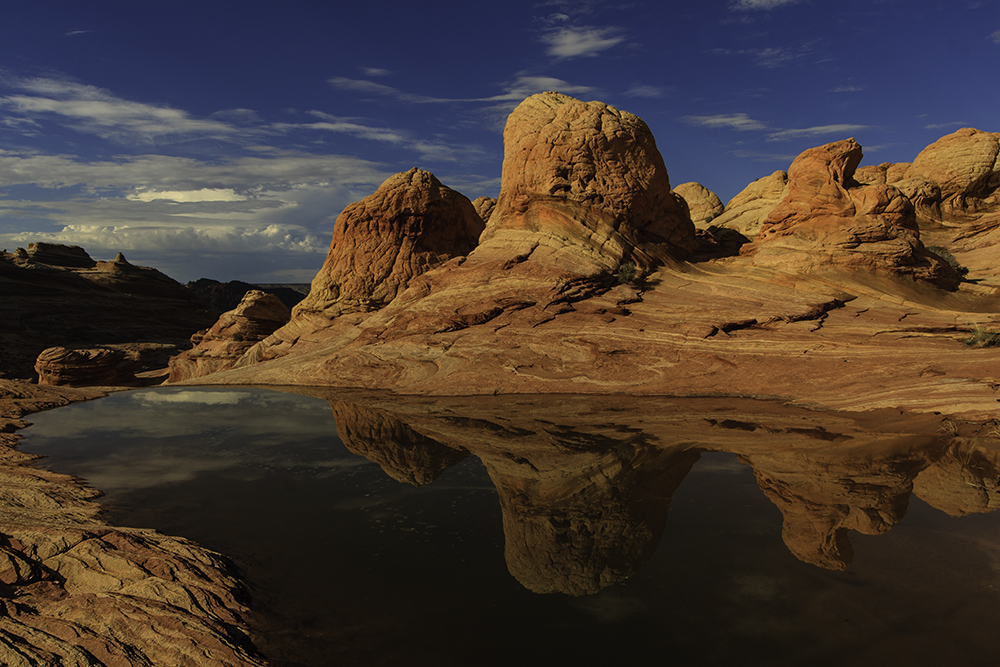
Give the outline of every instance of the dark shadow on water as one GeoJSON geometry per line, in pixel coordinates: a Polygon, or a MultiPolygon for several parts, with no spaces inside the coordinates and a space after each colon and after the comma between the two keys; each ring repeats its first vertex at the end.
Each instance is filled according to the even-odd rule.
{"type": "Polygon", "coordinates": [[[311,392],[313,396],[248,389],[158,389],[122,394],[36,416],[21,448],[49,456],[44,465],[85,478],[102,491],[109,520],[187,537],[236,559],[254,593],[257,642],[276,665],[583,665],[634,661],[702,665],[885,665],[994,664],[998,652],[992,629],[1000,622],[1000,520],[1000,444],[976,425],[941,430],[938,418],[895,413],[827,414],[748,400],[557,396],[424,399],[311,392]]]}

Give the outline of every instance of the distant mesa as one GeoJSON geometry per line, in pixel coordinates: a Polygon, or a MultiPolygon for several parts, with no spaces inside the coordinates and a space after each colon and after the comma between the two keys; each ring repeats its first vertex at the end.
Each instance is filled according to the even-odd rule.
{"type": "Polygon", "coordinates": [[[265,286],[257,285],[236,280],[224,282],[206,278],[202,278],[188,283],[185,286],[203,300],[213,305],[221,311],[228,311],[237,307],[247,292],[253,290],[259,290],[276,296],[290,309],[302,301],[308,291],[300,291],[294,287],[271,285],[265,286]]]}
{"type": "Polygon", "coordinates": [[[26,255],[28,260],[33,263],[45,264],[55,267],[80,268],[92,268],[97,264],[82,247],[42,242],[35,242],[28,245],[26,255]]]}

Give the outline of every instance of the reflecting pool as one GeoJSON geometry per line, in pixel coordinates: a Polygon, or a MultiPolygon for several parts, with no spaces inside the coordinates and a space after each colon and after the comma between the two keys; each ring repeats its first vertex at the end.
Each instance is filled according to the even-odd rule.
{"type": "Polygon", "coordinates": [[[235,559],[253,592],[257,642],[275,665],[585,665],[632,660],[688,665],[1000,665],[1000,513],[1000,444],[987,426],[896,413],[826,414],[764,402],[734,399],[649,399],[573,396],[424,398],[228,389],[164,388],[129,392],[32,416],[21,450],[47,456],[38,464],[84,478],[101,491],[108,521],[187,537],[235,559]]]}

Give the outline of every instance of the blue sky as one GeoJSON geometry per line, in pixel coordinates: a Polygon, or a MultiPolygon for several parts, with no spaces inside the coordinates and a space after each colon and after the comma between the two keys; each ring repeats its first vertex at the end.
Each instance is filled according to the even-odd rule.
{"type": "Polygon", "coordinates": [[[499,194],[503,120],[524,96],[547,90],[603,101],[643,117],[654,133],[674,185],[697,180],[728,200],[752,180],[784,168],[805,148],[853,136],[865,147],[865,164],[908,161],[936,138],[965,126],[1000,132],[1000,0],[886,0],[518,1],[222,2],[0,1],[0,245],[10,250],[38,239],[78,244],[103,260],[122,250],[133,263],[154,266],[182,281],[205,277],[265,282],[308,282],[323,262],[336,216],[349,203],[369,194],[390,174],[418,165],[470,198],[499,194]]]}

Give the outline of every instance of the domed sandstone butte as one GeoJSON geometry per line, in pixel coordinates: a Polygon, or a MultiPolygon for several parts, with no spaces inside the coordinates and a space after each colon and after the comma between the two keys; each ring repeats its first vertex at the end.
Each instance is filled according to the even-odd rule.
{"type": "Polygon", "coordinates": [[[920,215],[929,219],[947,222],[963,222],[985,212],[1000,210],[1000,133],[985,132],[971,128],[965,128],[943,137],[925,148],[907,169],[904,177],[895,183],[914,203],[920,215]]]}
{"type": "Polygon", "coordinates": [[[689,182],[678,185],[673,190],[674,194],[684,199],[688,207],[692,221],[696,227],[705,227],[723,212],[725,207],[717,195],[701,184],[696,182],[689,182]]]}
{"type": "Polygon", "coordinates": [[[491,197],[481,196],[472,201],[473,206],[485,224],[488,224],[493,211],[496,205],[496,199],[491,197]]]}
{"type": "Polygon", "coordinates": [[[230,368],[250,348],[288,322],[291,312],[277,296],[258,290],[249,290],[236,308],[221,315],[218,321],[198,340],[193,348],[183,352],[170,360],[168,383],[199,377],[230,368]]]}
{"type": "Polygon", "coordinates": [[[341,315],[370,312],[382,308],[404,290],[413,278],[457,256],[465,255],[476,246],[485,225],[473,205],[466,197],[442,184],[429,172],[414,168],[390,177],[371,195],[345,208],[336,221],[329,252],[323,266],[313,281],[309,295],[293,309],[290,323],[253,349],[246,358],[255,361],[281,356],[305,334],[325,328],[341,315]]]}
{"type": "Polygon", "coordinates": [[[887,184],[861,185],[853,177],[863,156],[861,147],[853,138],[806,150],[790,166],[788,193],[764,220],[760,231],[751,244],[740,249],[743,254],[752,256],[755,265],[801,272],[826,265],[836,265],[878,272],[886,272],[927,281],[947,289],[954,289],[961,280],[954,269],[938,256],[928,252],[921,242],[913,204],[899,189],[887,184]]]}
{"type": "Polygon", "coordinates": [[[743,235],[749,240],[758,234],[763,222],[771,212],[788,195],[788,175],[785,171],[779,170],[766,177],[755,180],[729,201],[721,214],[712,220],[712,225],[722,228],[733,230],[743,235]]]}
{"type": "Polygon", "coordinates": [[[600,102],[583,102],[559,93],[549,92],[530,96],[511,113],[504,130],[504,157],[500,197],[480,244],[494,247],[520,245],[525,238],[552,249],[554,262],[573,268],[586,250],[590,260],[613,270],[622,262],[632,262],[645,270],[666,262],[669,257],[697,249],[695,232],[683,200],[671,193],[668,173],[650,130],[639,117],[600,102]]]}

